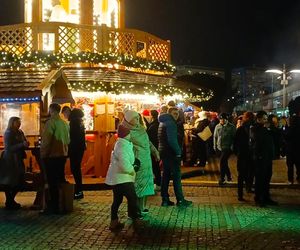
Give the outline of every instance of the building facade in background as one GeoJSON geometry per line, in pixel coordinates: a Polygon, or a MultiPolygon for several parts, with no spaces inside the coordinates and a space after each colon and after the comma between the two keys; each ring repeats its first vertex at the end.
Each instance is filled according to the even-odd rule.
{"type": "Polygon", "coordinates": [[[215,68],[198,66],[190,65],[178,65],[180,66],[176,66],[176,76],[188,75],[201,74],[210,75],[222,78],[223,79],[225,79],[225,70],[221,68],[215,68]]]}

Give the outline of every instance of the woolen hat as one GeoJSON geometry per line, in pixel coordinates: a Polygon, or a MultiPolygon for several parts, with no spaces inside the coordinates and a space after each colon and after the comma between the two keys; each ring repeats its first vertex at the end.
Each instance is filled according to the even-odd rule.
{"type": "Polygon", "coordinates": [[[118,126],[118,128],[117,133],[119,138],[123,138],[127,136],[130,132],[130,129],[121,124],[118,126]]]}
{"type": "Polygon", "coordinates": [[[139,116],[139,115],[136,111],[132,110],[126,110],[124,114],[125,119],[128,123],[129,122],[134,118],[139,116]]]}
{"type": "Polygon", "coordinates": [[[208,118],[207,117],[206,111],[202,111],[198,113],[198,116],[200,120],[201,121],[208,118]]]}

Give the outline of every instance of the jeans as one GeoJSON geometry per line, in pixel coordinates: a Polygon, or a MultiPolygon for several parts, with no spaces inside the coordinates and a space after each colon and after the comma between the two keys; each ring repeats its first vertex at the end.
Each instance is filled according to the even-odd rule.
{"type": "Polygon", "coordinates": [[[127,200],[128,204],[128,217],[132,218],[133,220],[138,218],[140,213],[140,210],[138,206],[137,197],[135,190],[134,184],[133,182],[130,182],[126,183],[118,184],[114,186],[113,187],[113,202],[111,208],[111,220],[115,220],[118,219],[118,210],[123,200],[124,195],[125,196],[127,200]]]}
{"type": "Polygon", "coordinates": [[[182,189],[181,178],[180,164],[181,160],[173,155],[164,155],[160,158],[162,159],[163,167],[162,183],[161,190],[161,194],[163,201],[168,201],[169,199],[169,195],[168,191],[169,183],[171,178],[171,174],[172,174],[173,180],[173,185],[174,191],[177,201],[182,201],[184,198],[182,189]]]}

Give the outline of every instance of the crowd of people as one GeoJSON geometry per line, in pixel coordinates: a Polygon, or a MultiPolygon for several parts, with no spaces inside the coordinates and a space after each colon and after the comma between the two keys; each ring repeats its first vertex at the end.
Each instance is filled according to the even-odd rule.
{"type": "MultiPolygon", "coordinates": [[[[232,177],[228,161],[231,154],[236,154],[237,158],[236,166],[238,173],[237,197],[240,202],[245,201],[243,197],[244,187],[248,193],[255,193],[255,201],[258,206],[277,205],[277,202],[271,199],[269,190],[272,173],[272,161],[286,155],[288,182],[294,184],[294,165],[296,169],[296,181],[300,182],[300,162],[297,151],[300,140],[300,96],[289,103],[290,118],[281,117],[280,122],[276,115],[269,115],[264,111],[260,111],[255,114],[249,111],[238,117],[232,117],[225,113],[216,116],[204,111],[194,111],[192,116],[188,117],[189,128],[185,127],[187,117],[182,109],[177,108],[175,101],[171,101],[161,106],[160,110],[151,110],[148,120],[136,111],[128,109],[123,110],[122,120],[118,122],[117,133],[118,137],[111,155],[111,159],[105,183],[113,188],[113,202],[111,208],[111,222],[110,227],[111,231],[121,229],[125,225],[118,219],[118,210],[125,196],[128,202],[128,216],[133,220],[133,224],[137,229],[145,225],[144,217],[149,211],[147,207],[147,197],[160,191],[161,197],[161,206],[167,207],[176,205],[184,208],[192,205],[192,202],[185,199],[181,181],[181,164],[183,160],[190,165],[204,169],[212,155],[217,155],[219,159],[220,174],[219,185],[223,186],[232,181],[232,177]],[[172,179],[176,202],[172,201],[168,191],[171,178],[172,179]],[[190,143],[187,144],[185,138],[188,134],[190,143]],[[191,155],[187,157],[189,150],[191,155]]],[[[59,207],[60,197],[59,189],[61,184],[66,182],[64,169],[67,157],[69,157],[71,169],[75,182],[74,200],[84,198],[82,184],[81,163],[85,149],[85,129],[83,123],[83,113],[80,109],[67,107],[61,108],[60,104],[52,103],[49,108],[50,117],[45,124],[41,138],[40,153],[49,190],[49,197],[46,201],[46,209],[42,212],[46,214],[60,213],[59,207]],[[60,111],[65,119],[60,116],[60,111]]],[[[24,180],[24,165],[23,160],[26,156],[25,151],[29,144],[24,134],[20,128],[21,120],[17,117],[11,117],[4,135],[4,142],[5,146],[1,161],[5,160],[14,166],[13,178],[0,178],[1,184],[5,184],[6,209],[18,209],[22,206],[15,201],[15,197],[24,180]]]]}

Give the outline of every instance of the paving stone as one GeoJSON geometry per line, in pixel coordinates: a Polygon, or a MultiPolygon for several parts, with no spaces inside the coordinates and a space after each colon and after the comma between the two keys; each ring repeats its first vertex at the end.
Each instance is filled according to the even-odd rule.
{"type": "MultiPolygon", "coordinates": [[[[300,189],[276,188],[271,190],[272,197],[280,202],[280,206],[261,208],[255,206],[252,194],[248,194],[244,197],[249,201],[242,203],[236,200],[236,188],[204,187],[186,185],[184,189],[187,198],[194,202],[193,206],[185,209],[180,209],[176,207],[160,207],[161,200],[158,195],[149,198],[148,205],[150,212],[148,216],[149,225],[142,233],[135,233],[131,225],[131,221],[127,219],[126,204],[122,204],[120,208],[120,219],[126,223],[125,228],[117,234],[111,233],[108,228],[110,220],[111,191],[87,191],[83,200],[74,202],[74,211],[70,214],[62,216],[40,216],[37,211],[28,210],[34,199],[34,192],[27,192],[18,194],[17,199],[24,207],[18,211],[5,211],[4,206],[4,198],[1,192],[0,197],[0,249],[130,249],[278,249],[300,249],[300,189]]],[[[170,189],[171,199],[175,200],[172,190],[170,189]]]]}

